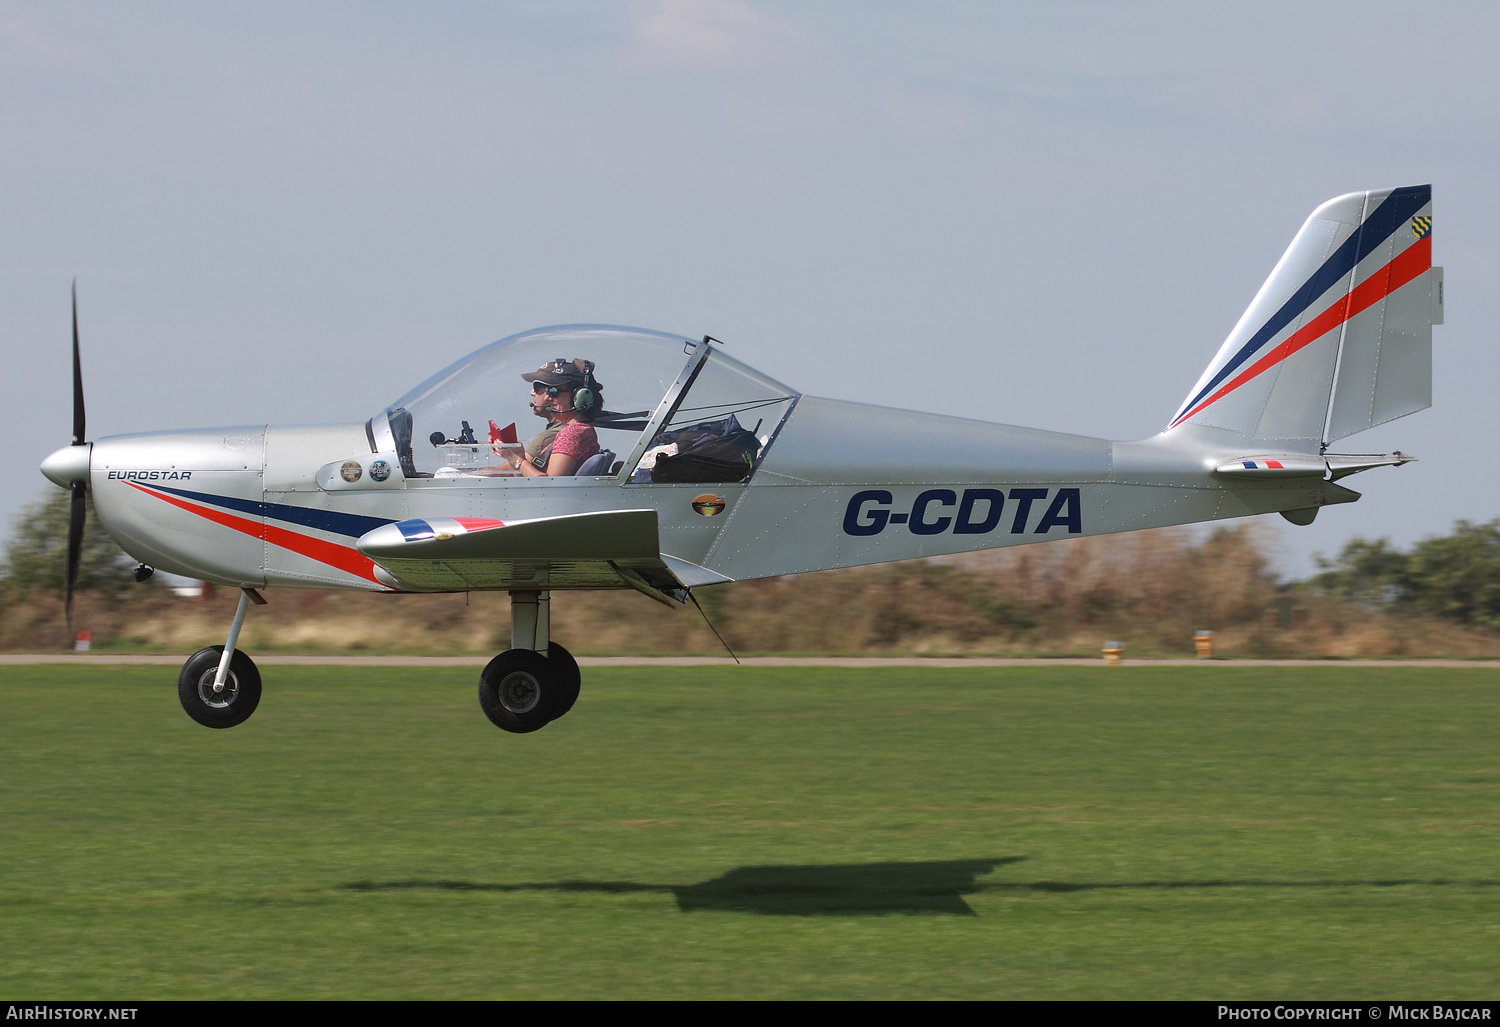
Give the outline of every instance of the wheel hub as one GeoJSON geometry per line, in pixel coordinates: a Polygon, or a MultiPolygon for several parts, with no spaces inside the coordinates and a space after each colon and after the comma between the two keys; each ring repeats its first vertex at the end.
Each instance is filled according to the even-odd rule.
{"type": "Polygon", "coordinates": [[[510,713],[518,715],[527,713],[535,709],[541,699],[542,690],[539,682],[531,673],[524,671],[512,671],[503,678],[498,689],[498,693],[501,705],[510,713]]]}
{"type": "Polygon", "coordinates": [[[215,688],[215,680],[217,673],[217,666],[207,670],[200,677],[197,690],[200,700],[206,705],[219,710],[232,705],[238,696],[239,692],[238,680],[234,672],[230,670],[223,685],[215,688]]]}

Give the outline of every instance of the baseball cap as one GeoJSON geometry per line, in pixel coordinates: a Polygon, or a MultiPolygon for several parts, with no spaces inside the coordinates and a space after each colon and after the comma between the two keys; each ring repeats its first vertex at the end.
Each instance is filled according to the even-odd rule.
{"type": "Polygon", "coordinates": [[[535,371],[521,374],[522,379],[528,382],[540,382],[546,385],[570,389],[582,387],[586,381],[587,373],[593,370],[592,362],[581,359],[569,360],[562,358],[557,358],[546,363],[535,371]]]}

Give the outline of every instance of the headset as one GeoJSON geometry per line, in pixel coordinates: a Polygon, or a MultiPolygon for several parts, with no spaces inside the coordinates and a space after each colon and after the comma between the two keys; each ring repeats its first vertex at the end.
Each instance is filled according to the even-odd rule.
{"type": "Polygon", "coordinates": [[[583,360],[584,386],[575,391],[573,403],[575,408],[587,419],[590,414],[594,412],[599,403],[598,395],[601,389],[593,374],[595,364],[591,361],[583,360]]]}

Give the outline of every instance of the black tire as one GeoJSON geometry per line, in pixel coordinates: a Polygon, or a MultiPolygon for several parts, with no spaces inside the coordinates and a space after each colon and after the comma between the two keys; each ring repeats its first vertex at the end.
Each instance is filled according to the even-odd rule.
{"type": "Polygon", "coordinates": [[[579,697],[581,686],[581,673],[575,658],[562,646],[555,642],[549,642],[548,660],[558,687],[557,706],[553,719],[557,719],[569,712],[579,697]]]}
{"type": "Polygon", "coordinates": [[[215,694],[212,688],[224,646],[213,646],[198,651],[184,663],[179,676],[179,699],[185,711],[196,722],[207,727],[219,729],[238,726],[253,714],[261,698],[262,684],[257,667],[245,653],[236,649],[232,657],[223,692],[215,694]]]}
{"type": "Polygon", "coordinates": [[[532,650],[511,649],[493,658],[481,674],[479,684],[479,701],[486,715],[496,726],[513,733],[527,733],[540,729],[554,718],[560,691],[552,666],[546,657],[532,650]]]}

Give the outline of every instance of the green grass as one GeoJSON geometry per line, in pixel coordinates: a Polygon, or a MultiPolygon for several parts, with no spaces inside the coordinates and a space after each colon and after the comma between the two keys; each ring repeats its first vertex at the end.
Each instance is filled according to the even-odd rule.
{"type": "Polygon", "coordinates": [[[0,994],[28,998],[303,997],[803,997],[1494,998],[1500,977],[1500,677],[1493,669],[1233,668],[813,669],[623,668],[585,670],[584,696],[570,716],[529,737],[502,734],[479,713],[472,670],[266,667],[266,696],[251,722],[223,733],[197,727],[178,708],[171,668],[0,667],[0,994]]]}

